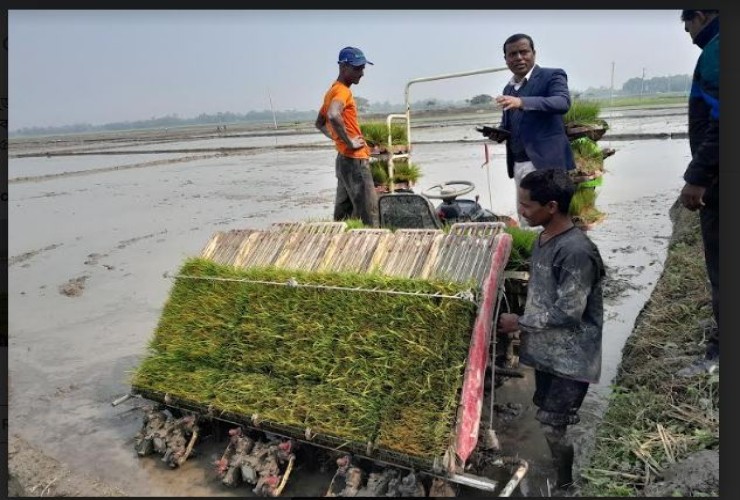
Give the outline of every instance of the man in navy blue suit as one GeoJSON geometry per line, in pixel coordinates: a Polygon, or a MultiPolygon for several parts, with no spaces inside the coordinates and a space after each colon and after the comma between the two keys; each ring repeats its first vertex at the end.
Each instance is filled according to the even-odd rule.
{"type": "MultiPolygon", "coordinates": [[[[523,177],[532,170],[551,169],[575,170],[575,163],[565,129],[563,117],[570,107],[571,101],[565,71],[559,68],[546,68],[536,65],[534,43],[529,35],[518,33],[507,38],[503,45],[504,56],[507,66],[513,72],[513,77],[504,88],[503,94],[494,99],[503,111],[500,128],[510,133],[495,130],[486,136],[500,143],[506,141],[508,176],[515,179],[517,191],[523,177]]],[[[526,222],[519,216],[520,225],[525,226],[526,222]]]]}

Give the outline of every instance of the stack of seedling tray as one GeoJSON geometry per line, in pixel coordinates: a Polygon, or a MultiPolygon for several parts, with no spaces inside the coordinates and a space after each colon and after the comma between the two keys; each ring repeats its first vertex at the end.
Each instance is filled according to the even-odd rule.
{"type": "Polygon", "coordinates": [[[512,245],[501,223],[459,225],[446,234],[438,230],[346,229],[345,223],[287,223],[264,230],[234,230],[214,234],[199,256],[187,260],[180,268],[147,351],[131,378],[134,391],[143,397],[219,419],[409,467],[450,470],[466,460],[476,444],[494,301],[501,289],[503,271],[512,245]]]}

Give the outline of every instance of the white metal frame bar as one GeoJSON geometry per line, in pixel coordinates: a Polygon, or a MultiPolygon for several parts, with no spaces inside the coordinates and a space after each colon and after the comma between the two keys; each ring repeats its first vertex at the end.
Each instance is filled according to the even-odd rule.
{"type": "Polygon", "coordinates": [[[405,87],[405,100],[406,110],[405,114],[392,114],[388,115],[386,121],[388,129],[388,171],[390,179],[389,184],[390,192],[394,193],[393,174],[393,160],[396,158],[410,158],[411,154],[411,133],[410,120],[411,116],[410,99],[410,86],[417,83],[469,76],[496,72],[508,70],[508,67],[494,67],[462,72],[443,74],[434,76],[417,78],[409,81],[405,87]],[[395,155],[392,149],[391,124],[393,119],[405,119],[407,131],[408,149],[406,153],[395,155]]]}

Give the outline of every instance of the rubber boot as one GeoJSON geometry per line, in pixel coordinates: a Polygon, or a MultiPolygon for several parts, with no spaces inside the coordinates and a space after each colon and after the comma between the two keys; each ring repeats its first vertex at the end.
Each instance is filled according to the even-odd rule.
{"type": "Polygon", "coordinates": [[[556,484],[559,489],[567,490],[573,483],[572,469],[574,460],[574,446],[566,441],[565,430],[565,426],[554,426],[544,425],[545,435],[551,454],[552,460],[557,473],[557,482],[556,484]]]}
{"type": "Polygon", "coordinates": [[[566,445],[559,443],[550,446],[553,462],[557,472],[557,487],[563,490],[567,490],[573,485],[573,479],[572,470],[574,458],[574,448],[572,444],[566,445]]]}

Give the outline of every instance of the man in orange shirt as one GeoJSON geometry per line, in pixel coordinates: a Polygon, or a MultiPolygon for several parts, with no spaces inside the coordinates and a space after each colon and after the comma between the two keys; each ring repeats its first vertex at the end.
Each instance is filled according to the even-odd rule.
{"type": "Polygon", "coordinates": [[[359,126],[355,101],[349,86],[358,83],[364,73],[365,64],[374,64],[367,60],[360,49],[353,47],[345,47],[340,51],[338,60],[339,74],[336,80],[325,94],[323,104],[319,111],[315,125],[323,134],[334,141],[338,153],[336,159],[335,170],[338,181],[335,201],[334,220],[339,221],[350,218],[360,218],[366,226],[378,227],[378,216],[377,197],[369,164],[370,150],[366,144],[359,126]]]}

